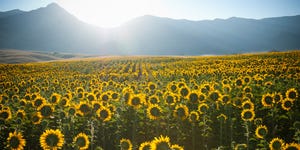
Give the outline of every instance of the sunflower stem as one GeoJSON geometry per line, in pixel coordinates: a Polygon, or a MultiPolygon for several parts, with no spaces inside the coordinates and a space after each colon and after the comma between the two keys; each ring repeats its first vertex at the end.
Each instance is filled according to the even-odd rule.
{"type": "Polygon", "coordinates": [[[195,150],[195,125],[196,124],[192,123],[192,135],[193,133],[192,138],[192,144],[193,150],[195,150]]]}

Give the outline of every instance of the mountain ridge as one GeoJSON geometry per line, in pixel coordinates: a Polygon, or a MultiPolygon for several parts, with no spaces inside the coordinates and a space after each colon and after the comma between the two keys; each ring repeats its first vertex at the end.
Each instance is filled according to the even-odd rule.
{"type": "Polygon", "coordinates": [[[202,20],[196,21],[184,19],[176,19],[146,15],[135,18],[117,27],[107,29],[93,26],[83,22],[62,8],[55,2],[44,7],[29,11],[16,11],[8,15],[3,12],[0,13],[0,49],[12,49],[37,50],[51,52],[55,51],[62,52],[72,52],[76,53],[80,52],[84,53],[106,55],[192,55],[215,54],[224,54],[241,53],[257,51],[283,50],[300,49],[300,28],[297,26],[300,22],[300,15],[257,19],[235,17],[231,17],[226,19],[202,20]]]}

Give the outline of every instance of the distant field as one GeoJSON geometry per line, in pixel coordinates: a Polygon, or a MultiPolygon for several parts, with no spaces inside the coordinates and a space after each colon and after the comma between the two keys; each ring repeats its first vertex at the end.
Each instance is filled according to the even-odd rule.
{"type": "Polygon", "coordinates": [[[0,50],[0,63],[11,64],[19,63],[38,62],[47,61],[60,60],[74,58],[78,58],[89,57],[87,56],[72,54],[67,54],[52,52],[53,53],[36,52],[20,50],[14,50],[10,49],[6,50],[0,50]]]}
{"type": "MultiPolygon", "coordinates": [[[[232,149],[237,150],[272,149],[300,149],[300,90],[300,51],[291,51],[289,52],[276,52],[220,56],[188,56],[184,57],[164,56],[112,56],[82,59],[61,59],[64,55],[55,53],[51,55],[32,53],[11,53],[24,59],[25,55],[30,60],[41,60],[60,59],[59,61],[19,64],[0,64],[0,149],[17,146],[26,149],[81,149],[128,150],[147,149],[151,146],[150,150],[179,150],[232,149]]],[[[11,61],[8,56],[7,61],[11,61]]],[[[15,62],[19,62],[15,57],[15,62]]]]}

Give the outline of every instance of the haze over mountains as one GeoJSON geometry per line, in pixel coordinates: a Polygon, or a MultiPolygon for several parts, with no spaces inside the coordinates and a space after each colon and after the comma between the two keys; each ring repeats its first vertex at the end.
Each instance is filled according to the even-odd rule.
{"type": "Polygon", "coordinates": [[[14,10],[5,12],[0,12],[0,49],[14,49],[53,52],[84,53],[106,55],[189,55],[216,54],[224,54],[254,52],[276,50],[300,49],[300,15],[283,17],[269,18],[257,20],[232,17],[228,19],[221,19],[197,21],[181,20],[177,20],[152,16],[144,16],[136,18],[124,24],[119,27],[107,29],[96,27],[82,22],[55,3],[52,3],[46,7],[26,12],[18,10],[14,10]]]}

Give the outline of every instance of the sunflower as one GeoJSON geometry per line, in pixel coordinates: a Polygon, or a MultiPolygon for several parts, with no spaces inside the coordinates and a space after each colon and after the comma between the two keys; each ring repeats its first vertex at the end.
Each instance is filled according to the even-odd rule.
{"type": "Polygon", "coordinates": [[[174,105],[175,104],[177,100],[176,95],[168,92],[165,94],[164,95],[164,99],[166,104],[169,105],[174,105]]]}
{"type": "Polygon", "coordinates": [[[235,84],[237,87],[242,87],[243,83],[244,85],[244,80],[241,79],[241,78],[237,78],[239,79],[236,79],[235,84]]]}
{"type": "Polygon", "coordinates": [[[69,100],[70,101],[67,97],[63,97],[60,101],[59,104],[64,107],[66,107],[70,105],[69,102],[70,104],[69,100]]]}
{"type": "Polygon", "coordinates": [[[288,111],[290,110],[293,105],[293,100],[286,98],[282,101],[281,105],[282,109],[288,111]]]}
{"type": "Polygon", "coordinates": [[[227,116],[225,114],[221,113],[221,114],[217,116],[217,119],[221,121],[221,122],[225,122],[227,120],[227,116]]]}
{"type": "Polygon", "coordinates": [[[140,150],[150,150],[151,146],[151,142],[144,142],[140,144],[139,149],[140,150]]]}
{"type": "Polygon", "coordinates": [[[244,121],[252,121],[254,119],[255,115],[255,114],[254,110],[250,109],[245,109],[241,112],[241,116],[244,121]]]}
{"type": "Polygon", "coordinates": [[[259,125],[256,129],[255,134],[257,138],[262,139],[267,135],[268,131],[267,127],[264,125],[259,125]]]}
{"type": "Polygon", "coordinates": [[[249,86],[245,86],[243,90],[245,94],[246,93],[251,93],[252,92],[252,88],[249,86]]]}
{"type": "Polygon", "coordinates": [[[253,102],[249,101],[251,100],[247,100],[242,103],[242,108],[245,109],[250,109],[254,110],[254,106],[253,102]]]}
{"type": "Polygon", "coordinates": [[[182,97],[187,98],[190,93],[190,89],[186,86],[184,86],[179,89],[179,93],[182,97]]]}
{"type": "Polygon", "coordinates": [[[165,137],[161,135],[159,138],[155,137],[153,141],[151,143],[151,150],[167,150],[171,149],[171,147],[170,138],[167,136],[165,136],[165,137]]]}
{"type": "Polygon", "coordinates": [[[243,80],[245,84],[249,84],[251,82],[252,78],[251,76],[245,76],[243,79],[243,80]]]}
{"type": "Polygon", "coordinates": [[[49,102],[52,104],[58,104],[61,98],[61,95],[57,93],[52,93],[52,95],[50,97],[49,102]]]}
{"type": "Polygon", "coordinates": [[[159,96],[153,95],[149,97],[148,102],[150,104],[158,104],[160,101],[158,97],[159,96]]]}
{"type": "Polygon", "coordinates": [[[277,94],[277,91],[274,95],[274,99],[275,103],[278,103],[282,101],[283,100],[283,96],[279,91],[277,94]]]}
{"type": "Polygon", "coordinates": [[[60,130],[56,129],[57,130],[49,129],[45,131],[44,131],[42,135],[40,137],[40,144],[42,148],[42,149],[47,150],[52,149],[50,150],[54,150],[61,149],[64,143],[64,136],[61,132],[60,130]]]}
{"type": "Polygon", "coordinates": [[[156,104],[152,104],[148,106],[147,111],[147,115],[151,120],[155,120],[159,119],[162,114],[162,110],[159,105],[156,104]]]}
{"type": "Polygon", "coordinates": [[[86,97],[88,101],[95,101],[96,99],[96,97],[94,93],[88,93],[86,97]]]}
{"type": "Polygon", "coordinates": [[[111,95],[112,100],[118,100],[119,98],[119,94],[116,92],[112,92],[111,95]]]}
{"type": "Polygon", "coordinates": [[[273,105],[274,101],[274,95],[269,93],[265,94],[262,96],[262,97],[261,101],[263,106],[266,107],[271,107],[273,105]]]}
{"type": "Polygon", "coordinates": [[[31,119],[32,123],[35,124],[40,124],[42,119],[42,117],[40,113],[40,112],[36,113],[31,117],[31,119]]]}
{"type": "Polygon", "coordinates": [[[152,82],[148,82],[148,88],[153,91],[154,90],[156,89],[157,85],[156,84],[152,82]]]}
{"type": "Polygon", "coordinates": [[[131,107],[132,106],[137,109],[141,107],[142,103],[143,105],[145,101],[145,95],[143,94],[134,94],[136,95],[132,95],[129,100],[128,103],[131,107]]]}
{"type": "Polygon", "coordinates": [[[16,114],[16,117],[22,119],[24,119],[26,116],[26,114],[24,110],[20,109],[19,109],[16,114]]]}
{"type": "Polygon", "coordinates": [[[78,150],[84,150],[88,149],[90,141],[89,143],[89,139],[88,136],[84,133],[79,133],[73,140],[74,145],[78,148],[80,149],[78,150]]]}
{"type": "Polygon", "coordinates": [[[196,91],[191,91],[188,96],[189,103],[190,102],[194,104],[198,102],[199,98],[199,96],[196,91]]]}
{"type": "Polygon", "coordinates": [[[282,149],[284,145],[284,141],[282,139],[278,138],[274,138],[270,141],[269,146],[270,150],[281,150],[282,149]]]}
{"type": "Polygon", "coordinates": [[[123,137],[120,141],[120,144],[121,150],[132,150],[133,148],[131,141],[129,139],[125,139],[123,137]]]}
{"type": "Polygon", "coordinates": [[[206,101],[206,95],[204,93],[200,93],[198,97],[199,97],[199,101],[202,102],[206,101]]]}
{"type": "Polygon", "coordinates": [[[176,144],[172,145],[171,144],[171,149],[174,150],[184,150],[184,148],[183,147],[176,144]]]}
{"type": "Polygon", "coordinates": [[[40,96],[36,97],[32,103],[33,106],[37,108],[38,108],[44,104],[46,103],[46,99],[40,96]]]}
{"type": "Polygon", "coordinates": [[[189,121],[192,122],[197,122],[199,119],[200,118],[198,112],[196,111],[191,111],[189,115],[189,121]]]}
{"type": "Polygon", "coordinates": [[[189,115],[189,110],[187,106],[182,104],[178,104],[180,105],[176,105],[174,112],[174,116],[183,120],[185,120],[189,115]]]}
{"type": "Polygon", "coordinates": [[[203,114],[207,112],[209,108],[209,106],[205,103],[201,103],[198,107],[198,111],[201,113],[199,114],[203,114]]]}
{"type": "Polygon", "coordinates": [[[100,101],[102,101],[107,102],[110,98],[110,96],[108,92],[105,92],[101,94],[100,97],[100,101]]]}
{"type": "Polygon", "coordinates": [[[82,93],[85,92],[84,88],[82,87],[77,87],[76,90],[77,95],[78,93],[82,93]]]}
{"type": "Polygon", "coordinates": [[[91,108],[89,104],[89,103],[82,101],[76,106],[77,111],[76,109],[76,113],[80,115],[80,116],[84,116],[90,113],[91,112],[91,108]]]}
{"type": "Polygon", "coordinates": [[[10,131],[9,136],[7,139],[7,148],[13,150],[23,150],[26,144],[26,141],[23,137],[22,133],[18,132],[14,131],[16,132],[11,133],[10,131]]]}
{"type": "Polygon", "coordinates": [[[294,143],[285,144],[285,147],[284,145],[283,150],[300,150],[300,144],[296,143],[292,142],[294,143]]]}
{"type": "Polygon", "coordinates": [[[38,108],[38,110],[43,118],[49,118],[52,114],[54,112],[54,108],[49,104],[44,104],[38,108]]]}
{"type": "Polygon", "coordinates": [[[98,110],[97,115],[99,118],[100,119],[104,121],[105,122],[110,120],[112,116],[111,110],[109,108],[105,107],[102,107],[98,110]]]}
{"type": "Polygon", "coordinates": [[[4,120],[7,121],[11,119],[12,118],[12,114],[10,110],[11,109],[2,109],[0,112],[0,120],[4,120]]]}
{"type": "Polygon", "coordinates": [[[286,98],[288,98],[294,100],[298,98],[298,93],[296,89],[294,88],[290,88],[290,89],[286,91],[285,96],[286,94],[286,98]]]}
{"type": "Polygon", "coordinates": [[[213,101],[215,102],[219,100],[221,100],[221,95],[219,91],[217,90],[212,91],[210,92],[208,97],[213,101]]]}
{"type": "Polygon", "coordinates": [[[246,150],[247,149],[247,145],[245,144],[237,144],[234,148],[234,150],[246,150]]]}
{"type": "Polygon", "coordinates": [[[102,106],[100,102],[98,101],[92,101],[92,108],[94,112],[97,112],[102,106]]]}

